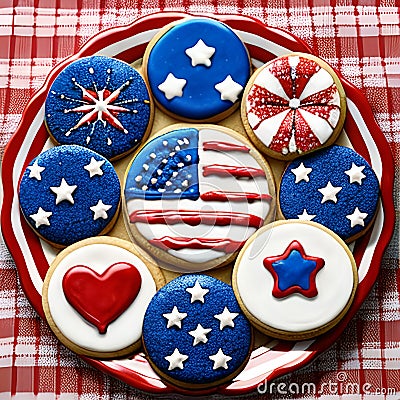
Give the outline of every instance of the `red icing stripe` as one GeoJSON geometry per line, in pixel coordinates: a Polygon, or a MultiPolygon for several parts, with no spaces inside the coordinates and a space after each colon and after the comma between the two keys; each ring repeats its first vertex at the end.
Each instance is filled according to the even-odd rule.
{"type": "Polygon", "coordinates": [[[258,200],[270,200],[273,198],[269,194],[265,194],[240,192],[230,192],[214,191],[212,192],[207,192],[200,195],[200,198],[204,201],[219,201],[223,202],[230,201],[243,201],[252,202],[258,200]]]}
{"type": "Polygon", "coordinates": [[[231,143],[225,142],[213,141],[203,142],[203,150],[206,151],[212,150],[215,151],[226,151],[224,152],[235,151],[244,152],[248,153],[250,150],[249,148],[243,145],[239,145],[231,143]]]}
{"type": "Polygon", "coordinates": [[[150,211],[138,210],[130,214],[130,222],[132,223],[141,222],[151,224],[166,224],[171,225],[180,223],[184,223],[192,226],[196,226],[201,224],[222,226],[231,225],[238,225],[258,228],[263,225],[263,219],[255,215],[236,212],[212,211],[203,211],[169,210],[165,211],[159,210],[150,211]]]}
{"type": "Polygon", "coordinates": [[[166,251],[171,249],[176,250],[188,248],[193,249],[211,249],[228,253],[232,253],[238,250],[245,244],[245,241],[234,241],[228,238],[222,239],[196,238],[186,238],[172,237],[166,236],[159,239],[155,239],[149,240],[149,243],[166,251]]]}
{"type": "Polygon", "coordinates": [[[260,176],[264,177],[265,175],[264,171],[261,169],[249,167],[241,166],[231,166],[215,164],[214,165],[204,166],[203,169],[203,176],[215,175],[220,176],[232,176],[236,178],[251,178],[260,176]]]}

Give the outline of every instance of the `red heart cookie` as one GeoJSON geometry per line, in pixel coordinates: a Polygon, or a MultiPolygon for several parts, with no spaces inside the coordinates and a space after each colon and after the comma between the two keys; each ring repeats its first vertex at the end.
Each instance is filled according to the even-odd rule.
{"type": "Polygon", "coordinates": [[[87,266],[79,265],[72,267],[65,275],[62,282],[64,293],[66,298],[73,308],[79,312],[85,320],[96,326],[101,334],[106,333],[108,325],[120,316],[136,298],[141,286],[141,276],[136,267],[128,263],[123,262],[114,264],[109,267],[100,275],[87,266]]]}

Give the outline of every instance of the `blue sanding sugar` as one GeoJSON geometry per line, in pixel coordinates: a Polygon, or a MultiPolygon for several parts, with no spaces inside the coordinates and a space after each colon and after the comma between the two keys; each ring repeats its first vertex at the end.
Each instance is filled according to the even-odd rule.
{"type": "Polygon", "coordinates": [[[75,145],[69,146],[65,145],[49,149],[30,162],[29,167],[36,163],[45,170],[40,173],[41,181],[34,177],[30,177],[31,171],[28,167],[24,172],[20,183],[19,192],[20,207],[28,223],[32,225],[33,229],[50,242],[66,246],[88,237],[95,236],[102,232],[110,222],[118,209],[121,193],[119,179],[111,163],[94,151],[75,145]],[[65,199],[56,205],[57,196],[49,187],[59,187],[63,178],[69,186],[78,186],[71,194],[75,204],[65,199]],[[44,211],[53,213],[48,218],[49,225],[43,224],[36,228],[35,220],[30,216],[38,212],[40,206],[44,211]],[[90,164],[92,158],[96,161],[105,161],[99,168],[104,174],[90,177],[90,172],[83,167],[90,164]],[[107,218],[100,217],[94,220],[95,212],[89,208],[97,205],[100,200],[107,206],[111,206],[106,212],[107,218]]]}
{"type": "Polygon", "coordinates": [[[145,82],[139,73],[128,64],[118,60],[102,56],[94,56],[80,59],[70,64],[57,76],[50,89],[45,105],[45,120],[49,131],[60,144],[77,144],[91,149],[109,158],[114,158],[138,146],[147,130],[150,120],[150,108],[149,95],[145,82]],[[100,112],[96,106],[101,108],[100,112]]]}
{"type": "Polygon", "coordinates": [[[251,349],[252,336],[250,324],[241,311],[231,286],[210,276],[198,274],[190,274],[181,276],[170,282],[158,291],[151,301],[145,314],[143,330],[143,339],[146,350],[153,363],[164,373],[176,380],[191,384],[211,384],[230,375],[243,365],[251,349]],[[179,312],[188,314],[181,321],[181,328],[175,325],[167,328],[168,319],[162,315],[170,313],[175,305],[179,312]],[[219,320],[213,316],[223,313],[225,306],[232,313],[239,313],[233,320],[234,327],[226,326],[221,330],[219,320]],[[183,361],[183,369],[177,368],[169,370],[170,362],[164,358],[171,355],[177,348],[181,354],[188,356],[187,360],[183,361]],[[194,339],[189,333],[197,328],[199,323],[205,329],[212,329],[206,336],[209,341],[193,345],[194,339]],[[191,302],[192,295],[185,289],[195,286],[196,282],[204,289],[209,289],[208,293],[204,295],[204,304],[199,301],[191,302]],[[227,362],[228,369],[218,368],[214,370],[214,362],[209,357],[216,354],[221,348],[223,354],[233,358],[227,362]]]}
{"type": "Polygon", "coordinates": [[[343,239],[353,237],[363,230],[372,220],[376,211],[379,198],[379,182],[375,173],[365,159],[353,150],[346,147],[336,145],[297,159],[289,164],[282,177],[279,198],[281,211],[286,219],[298,219],[305,209],[308,215],[315,215],[312,221],[322,224],[336,233],[343,239]],[[337,203],[330,200],[322,203],[323,194],[317,190],[327,186],[329,181],[336,188],[341,187],[336,196],[337,203]],[[350,178],[345,172],[351,170],[353,162],[358,167],[364,166],[362,172],[365,176],[361,181],[361,185],[356,182],[350,183],[350,178]],[[299,167],[303,163],[306,168],[312,168],[312,171],[308,174],[309,182],[302,180],[295,184],[296,177],[292,170],[299,167]],[[351,221],[347,217],[355,212],[356,207],[363,213],[369,214],[363,219],[364,226],[358,224],[351,228],[351,221]]]}

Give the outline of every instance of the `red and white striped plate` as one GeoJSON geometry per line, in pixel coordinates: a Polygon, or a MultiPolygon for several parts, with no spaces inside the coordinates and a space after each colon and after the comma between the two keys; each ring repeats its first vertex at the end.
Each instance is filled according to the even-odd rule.
{"type": "MultiPolygon", "coordinates": [[[[368,235],[357,241],[354,247],[354,254],[358,267],[360,283],[353,303],[347,315],[332,331],[313,340],[294,342],[273,340],[254,350],[246,368],[228,384],[208,390],[202,393],[243,394],[253,390],[265,380],[270,380],[303,366],[329,347],[337,339],[368,294],[377,277],[382,256],[394,229],[394,209],[392,195],[394,172],[394,166],[389,146],[375,121],[368,102],[359,90],[343,79],[343,83],[347,96],[348,110],[345,127],[351,145],[370,162],[381,183],[382,198],[376,220],[368,235]]],[[[169,23],[188,16],[182,13],[161,13],[145,17],[128,26],[113,28],[96,35],[76,54],[68,58],[51,72],[43,86],[26,107],[20,124],[5,151],[3,165],[4,200],[1,221],[4,238],[16,263],[24,291],[37,312],[43,317],[41,291],[44,277],[55,251],[40,240],[27,225],[20,213],[17,192],[19,180],[29,161],[49,145],[48,136],[43,120],[45,99],[48,91],[57,74],[69,63],[77,58],[96,54],[110,56],[129,62],[141,58],[147,44],[160,28],[169,23]]],[[[275,57],[293,51],[311,52],[306,44],[292,35],[278,29],[265,27],[262,23],[245,16],[214,16],[235,30],[247,45],[255,66],[266,62],[275,57]]],[[[93,366],[139,389],[155,393],[166,394],[178,390],[165,384],[153,371],[142,353],[131,358],[107,361],[84,358],[93,366]]]]}

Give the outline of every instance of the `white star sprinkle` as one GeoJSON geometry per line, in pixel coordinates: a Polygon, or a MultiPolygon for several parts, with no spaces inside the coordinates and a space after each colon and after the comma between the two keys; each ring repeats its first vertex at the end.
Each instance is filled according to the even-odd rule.
{"type": "Polygon", "coordinates": [[[325,203],[327,201],[332,201],[337,204],[337,196],[336,198],[337,193],[341,191],[343,187],[335,187],[331,184],[330,180],[327,185],[323,188],[318,189],[318,190],[323,196],[322,201],[321,199],[321,204],[325,203]]]}
{"type": "Polygon", "coordinates": [[[169,363],[169,365],[168,370],[172,370],[177,368],[182,369],[184,368],[183,363],[185,361],[188,359],[188,355],[181,354],[177,348],[176,347],[174,351],[170,356],[166,356],[165,358],[169,363]]]}
{"type": "Polygon", "coordinates": [[[240,313],[231,313],[227,307],[226,306],[221,314],[214,315],[214,318],[218,319],[220,322],[220,330],[227,326],[232,327],[236,326],[235,325],[233,321],[239,314],[240,313]]]}
{"type": "Polygon", "coordinates": [[[204,303],[204,297],[209,291],[209,289],[203,289],[199,283],[197,279],[196,282],[194,286],[189,288],[185,288],[187,289],[185,290],[191,294],[191,303],[194,303],[195,301],[199,301],[203,303],[204,303]]]}
{"type": "Polygon", "coordinates": [[[41,226],[42,225],[50,226],[50,223],[48,219],[53,214],[52,212],[48,212],[43,209],[40,206],[36,214],[33,214],[29,216],[35,221],[35,227],[37,228],[41,226]]]}
{"type": "Polygon", "coordinates": [[[351,228],[356,227],[354,226],[360,225],[364,227],[364,220],[368,215],[368,213],[364,213],[360,211],[358,207],[356,207],[353,213],[353,214],[348,215],[345,217],[351,221],[351,228]]]}
{"type": "Polygon", "coordinates": [[[94,212],[93,220],[96,220],[100,218],[105,219],[109,218],[108,217],[107,212],[112,206],[113,205],[107,205],[102,202],[102,200],[99,200],[97,204],[93,206],[90,207],[90,210],[94,212]]]}
{"type": "Polygon", "coordinates": [[[206,329],[201,326],[201,324],[198,324],[195,330],[187,332],[190,333],[188,334],[194,337],[193,346],[194,346],[200,343],[207,343],[208,339],[206,336],[212,329],[206,329]]]}
{"type": "Polygon", "coordinates": [[[72,204],[74,204],[74,200],[72,194],[76,189],[78,185],[69,185],[63,177],[60,184],[60,185],[56,187],[50,187],[50,190],[56,194],[56,205],[63,201],[68,201],[72,204]]]}
{"type": "Polygon", "coordinates": [[[175,306],[174,305],[172,312],[163,314],[164,317],[168,320],[167,324],[167,328],[169,328],[173,326],[178,326],[176,327],[181,328],[182,320],[187,317],[187,313],[180,313],[177,307],[175,306]]]}
{"type": "Polygon", "coordinates": [[[298,219],[301,220],[311,221],[312,220],[316,217],[316,215],[312,215],[308,214],[306,209],[304,209],[302,214],[298,215],[298,219]]]}
{"type": "Polygon", "coordinates": [[[197,65],[204,65],[208,67],[211,66],[211,62],[210,58],[214,55],[216,49],[208,46],[200,39],[194,46],[185,50],[185,54],[191,58],[191,64],[194,68],[197,65]]]}
{"type": "Polygon", "coordinates": [[[352,163],[352,167],[348,170],[344,171],[349,177],[350,184],[355,182],[359,184],[360,186],[362,183],[362,179],[366,178],[365,174],[362,171],[364,170],[365,166],[357,166],[356,164],[352,163]]]}
{"type": "Polygon", "coordinates": [[[301,163],[297,168],[291,169],[291,172],[296,176],[295,183],[298,183],[303,180],[308,183],[310,179],[308,175],[312,172],[312,168],[309,168],[305,167],[303,162],[301,162],[301,163]]]}
{"type": "Polygon", "coordinates": [[[215,354],[211,356],[208,358],[214,362],[213,369],[214,370],[221,368],[228,369],[227,361],[228,363],[233,358],[229,356],[224,354],[221,348],[219,348],[218,352],[215,354]]]}
{"type": "Polygon", "coordinates": [[[228,100],[232,102],[233,103],[237,101],[241,92],[242,92],[243,88],[240,84],[236,82],[232,79],[231,75],[228,75],[223,81],[215,85],[215,89],[221,94],[221,100],[228,100]]]}
{"type": "Polygon", "coordinates": [[[90,163],[84,166],[84,169],[88,171],[91,178],[96,175],[102,176],[103,174],[101,167],[105,162],[105,160],[97,161],[96,160],[94,157],[91,157],[90,163]]]}
{"type": "Polygon", "coordinates": [[[185,79],[181,79],[176,77],[171,73],[170,72],[165,80],[165,81],[158,86],[158,89],[164,93],[166,98],[169,100],[173,99],[175,97],[182,97],[183,95],[183,89],[187,82],[185,79]]]}
{"type": "Polygon", "coordinates": [[[29,177],[30,178],[34,178],[38,180],[39,181],[41,181],[41,171],[42,173],[45,169],[45,167],[42,167],[38,165],[38,160],[35,160],[34,164],[31,166],[29,166],[26,168],[30,170],[29,177]]]}

